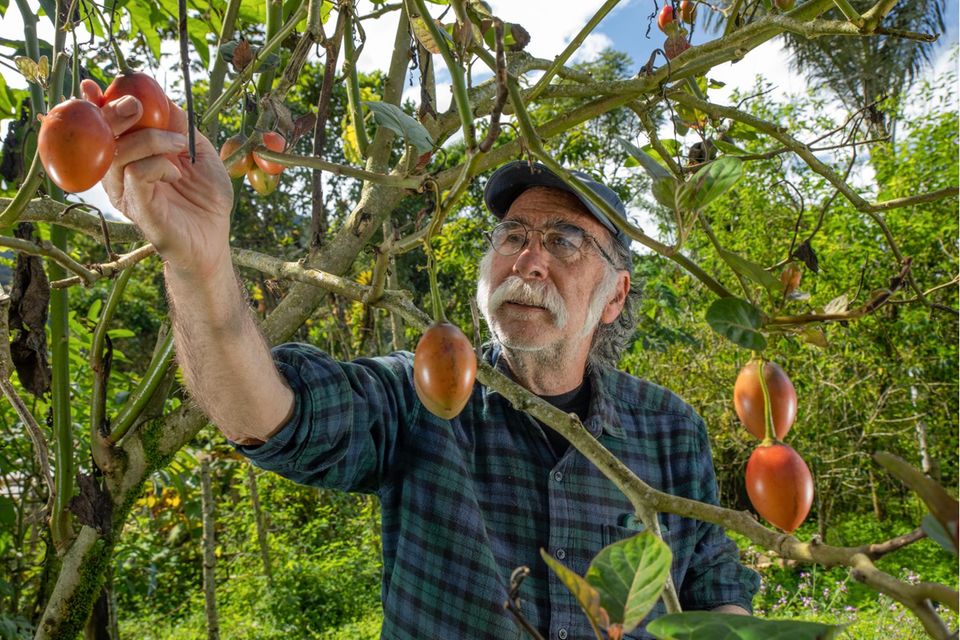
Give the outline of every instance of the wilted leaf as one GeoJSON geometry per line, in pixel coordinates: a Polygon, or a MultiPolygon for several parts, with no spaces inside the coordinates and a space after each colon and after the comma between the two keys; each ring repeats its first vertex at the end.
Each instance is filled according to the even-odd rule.
{"type": "Polygon", "coordinates": [[[647,625],[646,630],[660,640],[700,640],[709,638],[711,640],[830,640],[839,636],[848,625],[831,625],[819,623],[788,620],[771,620],[739,615],[703,612],[686,612],[661,616],[647,625]]]}
{"type": "Polygon", "coordinates": [[[37,82],[38,68],[37,62],[26,56],[17,56],[15,59],[15,63],[18,69],[25,79],[31,82],[37,82]]]}
{"type": "Polygon", "coordinates": [[[800,337],[806,342],[821,348],[828,348],[828,342],[825,334],[822,329],[815,327],[805,327],[800,333],[800,337]]]}
{"type": "Polygon", "coordinates": [[[759,352],[766,348],[766,339],[758,330],[761,325],[762,317],[759,311],[752,305],[746,301],[735,297],[727,297],[716,300],[708,309],[706,315],[706,320],[715,331],[738,345],[759,352]]]}
{"type": "Polygon", "coordinates": [[[649,530],[606,547],[593,559],[585,578],[600,593],[600,603],[609,615],[611,623],[622,623],[624,632],[628,633],[636,628],[657,602],[668,578],[672,559],[672,554],[667,544],[649,530]]]}
{"type": "MultiPolygon", "coordinates": [[[[10,346],[11,357],[23,387],[36,396],[42,395],[49,390],[52,377],[52,373],[47,361],[46,326],[50,294],[49,283],[40,257],[18,253],[10,295],[10,305],[8,317],[10,333],[16,331],[10,346]]],[[[14,229],[14,235],[21,239],[33,241],[33,226],[29,223],[21,223],[14,229]]]]}
{"type": "Polygon", "coordinates": [[[849,298],[845,293],[835,298],[825,305],[824,310],[824,314],[840,314],[847,311],[849,304],[849,298]]]}
{"type": "Polygon", "coordinates": [[[607,613],[600,605],[600,593],[582,577],[577,574],[552,557],[543,548],[539,552],[548,566],[555,573],[574,596],[584,612],[593,625],[605,629],[610,625],[607,613]]]}
{"type": "Polygon", "coordinates": [[[249,44],[245,39],[241,38],[233,50],[230,61],[234,70],[239,73],[253,60],[253,52],[249,44]]]}
{"type": "Polygon", "coordinates": [[[69,503],[69,509],[76,517],[79,523],[95,528],[101,534],[109,534],[112,526],[113,503],[108,494],[101,489],[97,481],[92,475],[80,473],[76,477],[79,494],[72,497],[69,503]]]}
{"type": "Polygon", "coordinates": [[[434,143],[429,133],[421,123],[398,107],[390,103],[366,101],[362,103],[371,110],[378,124],[384,126],[398,134],[408,143],[414,146],[421,154],[433,149],[434,143]]]}
{"type": "Polygon", "coordinates": [[[683,208],[693,210],[701,209],[731,188],[742,177],[742,162],[737,158],[730,156],[724,156],[703,167],[688,181],[683,186],[678,196],[678,201],[683,208]]]}
{"type": "Polygon", "coordinates": [[[718,249],[721,258],[736,272],[763,286],[771,293],[779,292],[783,290],[783,285],[780,280],[765,270],[762,266],[732,252],[724,249],[718,249]]]}
{"type": "Polygon", "coordinates": [[[791,257],[801,260],[809,269],[815,273],[819,273],[819,264],[817,256],[810,243],[807,239],[795,249],[791,257]]]}
{"type": "Polygon", "coordinates": [[[415,37],[426,50],[434,54],[439,54],[440,50],[422,17],[412,17],[409,21],[415,37]]]}
{"type": "Polygon", "coordinates": [[[45,84],[47,79],[49,75],[49,63],[48,59],[46,55],[41,55],[37,65],[37,77],[40,83],[45,84]]]}

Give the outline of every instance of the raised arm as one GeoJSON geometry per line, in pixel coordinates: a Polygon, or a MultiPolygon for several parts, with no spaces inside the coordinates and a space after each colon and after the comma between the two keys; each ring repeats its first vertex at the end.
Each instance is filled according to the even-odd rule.
{"type": "MultiPolygon", "coordinates": [[[[164,262],[167,289],[173,313],[176,354],[189,392],[224,435],[235,442],[253,444],[267,440],[293,411],[293,394],[276,370],[268,347],[257,326],[238,283],[230,257],[229,218],[232,207],[231,183],[213,145],[198,132],[196,138],[196,162],[191,164],[187,151],[187,115],[171,102],[170,132],[151,128],[123,134],[140,117],[141,104],[129,96],[103,106],[103,113],[117,135],[117,156],[103,183],[112,203],[138,225],[147,240],[155,246],[164,262]]],[[[84,97],[98,105],[102,99],[98,85],[86,80],[82,86],[84,97]]]]}

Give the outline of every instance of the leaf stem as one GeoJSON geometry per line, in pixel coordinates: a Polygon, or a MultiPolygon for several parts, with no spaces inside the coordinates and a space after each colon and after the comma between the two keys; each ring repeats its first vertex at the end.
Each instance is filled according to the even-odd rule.
{"type": "Polygon", "coordinates": [[[769,391],[765,375],[765,371],[766,361],[761,357],[758,363],[758,375],[763,398],[764,408],[765,435],[762,445],[767,446],[776,441],[776,434],[773,422],[772,413],[772,409],[769,391]]]}

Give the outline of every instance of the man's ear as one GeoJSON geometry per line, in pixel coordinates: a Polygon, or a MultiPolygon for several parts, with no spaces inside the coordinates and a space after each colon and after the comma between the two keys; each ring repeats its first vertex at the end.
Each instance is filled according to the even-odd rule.
{"type": "Polygon", "coordinates": [[[600,324],[609,324],[615,321],[621,312],[625,304],[626,298],[629,292],[630,284],[630,274],[626,271],[617,271],[617,285],[613,295],[604,308],[600,320],[600,324]]]}

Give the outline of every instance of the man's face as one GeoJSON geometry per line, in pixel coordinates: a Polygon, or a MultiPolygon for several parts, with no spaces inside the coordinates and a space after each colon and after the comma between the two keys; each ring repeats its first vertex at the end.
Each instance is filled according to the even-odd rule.
{"type": "MultiPolygon", "coordinates": [[[[530,231],[526,244],[516,255],[504,256],[490,249],[481,263],[478,291],[478,305],[492,331],[504,346],[515,351],[542,351],[557,355],[588,348],[598,322],[611,322],[620,311],[630,280],[625,271],[615,272],[590,239],[586,240],[579,251],[567,258],[559,258],[544,249],[541,232],[530,231]]],[[[529,228],[545,230],[559,224],[572,224],[592,235],[607,249],[611,242],[608,231],[590,215],[573,195],[563,191],[544,187],[532,187],[524,192],[514,201],[504,219],[521,222],[529,228]]]]}

